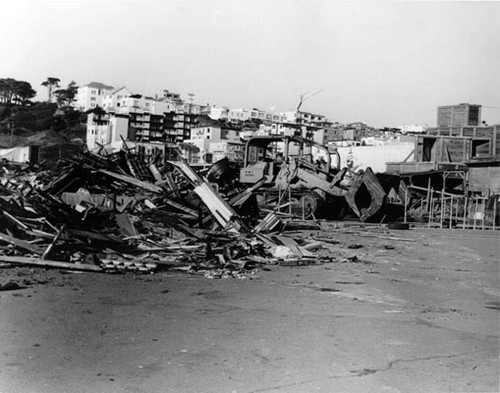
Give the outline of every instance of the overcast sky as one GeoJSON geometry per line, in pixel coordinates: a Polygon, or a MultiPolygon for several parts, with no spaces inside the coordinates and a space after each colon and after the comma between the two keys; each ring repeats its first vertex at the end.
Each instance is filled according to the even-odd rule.
{"type": "Polygon", "coordinates": [[[226,0],[100,1],[28,2],[14,0],[1,2],[0,45],[0,78],[9,77],[30,82],[38,92],[38,99],[46,99],[47,93],[40,84],[49,76],[58,77],[64,86],[73,80],[79,85],[97,81],[117,87],[125,85],[135,93],[150,95],[160,94],[165,89],[180,93],[185,100],[188,93],[195,93],[195,102],[236,107],[255,107],[265,110],[287,111],[296,108],[301,94],[308,98],[302,106],[303,110],[324,114],[331,120],[340,122],[363,121],[374,126],[396,126],[406,124],[436,125],[437,106],[466,102],[483,105],[483,121],[500,124],[500,2],[343,2],[328,0],[226,0]]]}

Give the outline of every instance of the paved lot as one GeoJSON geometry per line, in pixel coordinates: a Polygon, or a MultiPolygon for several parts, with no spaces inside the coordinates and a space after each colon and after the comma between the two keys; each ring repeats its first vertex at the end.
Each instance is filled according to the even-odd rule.
{"type": "Polygon", "coordinates": [[[0,393],[133,392],[301,392],[499,392],[499,232],[445,231],[416,229],[405,231],[370,230],[363,232],[326,229],[318,234],[339,241],[320,252],[341,257],[338,262],[302,267],[269,266],[245,280],[231,279],[214,280],[173,272],[145,275],[64,274],[58,271],[26,268],[0,268],[0,284],[13,280],[27,288],[0,293],[0,393]],[[391,236],[401,237],[412,241],[384,239],[391,236]],[[356,255],[357,259],[345,262],[344,257],[356,255]]]}

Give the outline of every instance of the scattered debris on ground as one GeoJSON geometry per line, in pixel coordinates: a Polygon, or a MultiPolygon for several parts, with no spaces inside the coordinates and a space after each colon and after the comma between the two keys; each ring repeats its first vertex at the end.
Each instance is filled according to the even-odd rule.
{"type": "Polygon", "coordinates": [[[48,168],[43,165],[2,165],[0,183],[0,262],[9,266],[24,265],[63,269],[113,273],[129,271],[141,273],[149,273],[163,269],[179,269],[213,278],[233,277],[244,278],[246,273],[265,264],[302,265],[327,261],[331,257],[318,257],[312,252],[322,247],[322,242],[314,239],[298,244],[296,235],[287,238],[282,232],[319,228],[317,222],[298,220],[291,216],[271,212],[256,222],[254,217],[245,217],[245,203],[250,197],[249,191],[226,198],[200,174],[184,162],[169,163],[161,167],[146,164],[130,154],[120,152],[104,157],[89,153],[77,155],[70,159],[62,159],[56,166],[48,168]]]}
{"type": "MultiPolygon", "coordinates": [[[[204,173],[199,173],[185,162],[170,162],[162,166],[148,165],[129,152],[123,151],[106,156],[89,153],[79,154],[69,159],[62,159],[53,167],[38,165],[1,165],[0,185],[0,263],[10,266],[24,265],[71,270],[113,273],[129,272],[150,273],[164,269],[174,269],[202,275],[208,278],[245,277],[264,265],[299,266],[346,260],[343,256],[330,253],[329,248],[340,242],[335,239],[321,237],[321,223],[316,220],[305,220],[295,216],[271,211],[256,221],[255,214],[247,215],[251,202],[251,192],[245,190],[237,195],[224,195],[219,193],[216,186],[207,181],[204,173]]],[[[374,236],[384,239],[396,239],[392,237],[358,232],[358,236],[374,236]]],[[[348,249],[362,249],[364,244],[354,243],[347,246],[348,249]]],[[[338,225],[343,231],[352,232],[343,226],[329,222],[330,226],[338,225]]],[[[412,239],[397,238],[404,242],[412,239]]]]}

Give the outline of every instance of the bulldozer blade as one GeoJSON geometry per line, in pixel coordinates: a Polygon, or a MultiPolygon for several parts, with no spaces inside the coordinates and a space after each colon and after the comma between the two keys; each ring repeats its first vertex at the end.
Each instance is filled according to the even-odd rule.
{"type": "Polygon", "coordinates": [[[376,214],[380,210],[384,203],[386,194],[378,179],[370,168],[366,168],[364,172],[355,176],[357,176],[353,182],[349,184],[349,188],[345,196],[345,198],[350,207],[359,218],[361,221],[365,221],[376,214]]]}

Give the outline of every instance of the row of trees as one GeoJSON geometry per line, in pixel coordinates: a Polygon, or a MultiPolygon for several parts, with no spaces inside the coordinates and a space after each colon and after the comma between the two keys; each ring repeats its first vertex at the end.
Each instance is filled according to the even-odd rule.
{"type": "Polygon", "coordinates": [[[58,131],[69,130],[84,130],[82,125],[86,119],[86,114],[82,113],[71,106],[75,100],[78,88],[75,81],[70,82],[66,88],[60,87],[60,78],[49,77],[40,85],[47,88],[48,94],[48,99],[42,102],[32,101],[37,93],[29,82],[8,78],[0,78],[0,134],[28,135],[29,133],[50,130],[58,131]]]}
{"type": "Polygon", "coordinates": [[[55,100],[59,106],[70,106],[75,99],[77,93],[78,87],[75,81],[70,82],[65,89],[60,88],[60,79],[53,77],[49,77],[40,85],[47,87],[48,93],[48,101],[53,102],[55,97],[55,100]]]}
{"type": "Polygon", "coordinates": [[[19,81],[12,78],[2,78],[0,81],[0,102],[6,104],[21,105],[25,105],[30,102],[31,98],[35,97],[36,91],[32,88],[30,83],[25,81],[19,81]]]}
{"type": "MultiPolygon", "coordinates": [[[[35,97],[37,93],[32,87],[30,83],[25,81],[21,81],[11,78],[0,78],[0,103],[7,105],[25,106],[34,104],[31,99],[35,97]]],[[[48,92],[48,103],[56,102],[59,107],[68,107],[75,99],[77,93],[78,87],[74,81],[70,82],[66,88],[60,88],[60,78],[49,77],[41,85],[47,88],[48,92]]]]}

